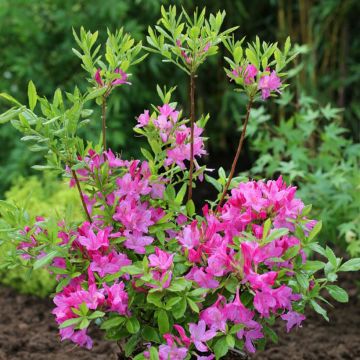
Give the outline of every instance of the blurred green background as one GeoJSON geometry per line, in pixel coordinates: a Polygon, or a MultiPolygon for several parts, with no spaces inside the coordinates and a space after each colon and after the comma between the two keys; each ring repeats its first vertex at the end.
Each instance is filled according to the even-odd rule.
{"type": "MultiPolygon", "coordinates": [[[[353,256],[360,254],[360,234],[359,205],[360,182],[358,169],[359,157],[359,128],[360,106],[358,101],[360,70],[359,58],[360,46],[358,13],[360,9],[358,0],[303,0],[295,1],[277,0],[169,1],[147,0],[0,0],[0,92],[7,92],[22,102],[26,102],[28,81],[33,80],[40,95],[51,96],[56,87],[70,90],[76,85],[83,89],[86,85],[85,74],[71,48],[76,47],[71,28],[77,30],[82,26],[92,31],[99,30],[101,41],[106,37],[106,28],[113,30],[122,26],[138,40],[145,40],[148,25],[154,24],[159,17],[161,5],[181,4],[189,13],[197,6],[212,12],[222,9],[227,13],[224,28],[239,25],[236,35],[239,39],[245,35],[250,42],[258,34],[263,40],[282,43],[289,34],[300,54],[290,71],[290,88],[275,102],[259,106],[252,113],[246,144],[237,169],[254,178],[274,177],[282,173],[286,179],[299,186],[304,202],[313,204],[315,216],[325,221],[321,240],[339,244],[353,256]]],[[[178,86],[175,96],[188,114],[188,79],[172,65],[162,63],[158,55],[151,55],[133,70],[131,78],[132,86],[123,87],[112,95],[109,101],[109,146],[124,156],[139,156],[139,141],[132,132],[136,117],[152,104],[158,104],[155,85],[178,86]]],[[[210,168],[222,167],[229,169],[237,142],[244,110],[244,100],[233,89],[223,70],[225,63],[221,52],[201,68],[197,82],[197,114],[211,113],[205,135],[209,137],[207,162],[210,168]]],[[[29,211],[33,217],[39,212],[46,216],[47,208],[37,185],[50,182],[31,171],[30,166],[38,161],[37,154],[28,152],[11,126],[1,126],[0,131],[0,198],[12,199],[19,203],[24,200],[19,194],[20,189],[26,189],[40,207],[32,206],[29,211]],[[29,181],[19,180],[20,176],[35,175],[39,177],[29,181]]],[[[100,112],[93,117],[93,122],[87,129],[87,138],[97,139],[100,131],[100,112]]],[[[48,197],[57,199],[58,193],[64,190],[59,180],[52,179],[53,186],[48,188],[48,197]]],[[[210,194],[207,189],[196,191],[201,196],[210,194]]],[[[0,102],[0,112],[5,111],[7,105],[0,102]]],[[[60,201],[59,210],[65,205],[60,201]]]]}

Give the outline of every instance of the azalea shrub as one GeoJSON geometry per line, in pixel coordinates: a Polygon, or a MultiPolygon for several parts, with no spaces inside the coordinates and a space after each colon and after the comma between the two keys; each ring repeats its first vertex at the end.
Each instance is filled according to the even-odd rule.
{"type": "Polygon", "coordinates": [[[196,11],[191,18],[184,10],[179,14],[174,6],[162,11],[162,16],[155,28],[150,28],[146,50],[160,54],[165,60],[182,69],[189,78],[190,115],[183,114],[181,106],[172,100],[175,88],[157,88],[160,101],[138,116],[133,128],[136,134],[147,139],[150,147],[142,149],[143,159],[124,159],[106,146],[106,104],[111,93],[131,84],[130,68],[145,58],[140,52],[143,47],[122,30],[109,32],[103,55],[96,44],[97,34],[82,29],[75,36],[78,48],[73,51],[81,60],[90,84],[84,94],[77,87],[69,94],[57,89],[51,101],[38,95],[32,81],[28,87],[29,107],[22,105],[7,93],[0,95],[15,105],[0,117],[0,122],[11,121],[31,150],[45,153],[46,164],[35,166],[65,176],[78,192],[84,215],[83,219],[70,216],[38,217],[32,222],[25,218],[22,209],[13,204],[1,202],[2,228],[16,245],[18,257],[13,257],[11,267],[25,263],[35,269],[45,267],[56,276],[57,283],[53,313],[59,326],[60,338],[90,349],[93,343],[89,330],[93,326],[102,329],[106,339],[118,342],[120,350],[126,357],[137,359],[218,359],[230,352],[253,352],[264,347],[267,340],[278,341],[273,326],[277,321],[284,321],[287,331],[302,325],[308,305],[327,319],[326,310],[319,304],[327,301],[322,296],[325,290],[337,301],[345,302],[349,299],[345,290],[333,284],[339,271],[354,271],[360,268],[359,258],[343,262],[328,246],[324,248],[315,241],[322,223],[311,218],[311,208],[296,197],[296,188],[286,184],[281,177],[275,180],[246,181],[234,176],[237,161],[244,141],[247,124],[252,107],[279,95],[287,85],[284,69],[294,57],[289,38],[283,48],[257,40],[245,46],[244,40],[235,40],[233,34],[236,28],[220,31],[226,13],[206,16],[205,11],[196,11]],[[202,163],[207,152],[204,131],[209,115],[197,116],[194,101],[197,70],[207,58],[216,54],[221,43],[228,49],[226,76],[248,100],[243,129],[229,176],[220,168],[218,179],[202,163]],[[92,102],[102,107],[102,133],[98,144],[93,144],[79,137],[78,130],[92,120],[92,102]],[[204,180],[210,182],[218,192],[217,199],[195,206],[191,195],[204,180]],[[309,260],[309,252],[319,253],[325,261],[309,260]]]}

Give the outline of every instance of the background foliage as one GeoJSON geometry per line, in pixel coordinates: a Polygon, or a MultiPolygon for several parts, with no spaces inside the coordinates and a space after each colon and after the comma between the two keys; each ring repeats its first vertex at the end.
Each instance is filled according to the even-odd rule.
{"type": "MultiPolygon", "coordinates": [[[[27,96],[26,84],[32,79],[36,82],[39,93],[49,96],[55,87],[71,90],[75,83],[86,84],[85,74],[71,48],[76,47],[72,34],[72,27],[77,30],[82,26],[92,31],[99,30],[99,37],[106,37],[106,26],[112,31],[122,26],[138,40],[144,40],[148,25],[154,24],[159,17],[161,4],[180,4],[191,12],[195,6],[206,6],[211,13],[223,8],[227,13],[224,28],[240,24],[236,34],[239,38],[246,35],[249,41],[257,34],[267,41],[284,41],[289,34],[301,53],[293,71],[290,89],[267,114],[262,108],[254,110],[245,149],[242,154],[238,170],[260,178],[273,176],[280,170],[288,175],[288,179],[297,184],[305,202],[312,203],[320,218],[324,220],[323,240],[341,243],[353,255],[359,254],[359,178],[358,171],[360,105],[358,101],[360,69],[357,59],[359,53],[358,20],[359,6],[357,0],[302,0],[296,1],[274,0],[254,0],[250,3],[244,0],[205,1],[111,0],[100,2],[93,0],[62,1],[58,0],[0,0],[0,92],[5,91],[24,102],[27,96]]],[[[159,56],[151,55],[137,67],[131,78],[132,86],[128,86],[112,96],[109,103],[109,146],[126,156],[142,156],[136,153],[139,139],[134,138],[132,131],[134,120],[150,103],[157,103],[155,84],[172,86],[179,83],[175,95],[188,114],[188,79],[173,67],[162,63],[159,56]]],[[[222,166],[229,168],[244,110],[243,99],[233,92],[223,70],[224,62],[220,53],[201,68],[197,82],[197,108],[199,113],[211,113],[206,132],[213,139],[208,145],[210,167],[222,166]]],[[[45,213],[55,204],[66,202],[63,185],[56,182],[50,193],[42,192],[44,181],[49,187],[52,180],[19,180],[20,175],[30,175],[29,166],[37,161],[36,154],[27,152],[11,126],[2,126],[0,133],[0,199],[12,184],[16,184],[5,197],[22,201],[32,189],[31,214],[45,213]],[[55,199],[49,206],[48,198],[55,199]]],[[[89,138],[98,136],[101,124],[99,112],[98,121],[91,125],[89,138]]],[[[198,198],[202,198],[207,189],[197,191],[198,198]]],[[[4,111],[7,105],[0,102],[0,112],[4,111]]]]}

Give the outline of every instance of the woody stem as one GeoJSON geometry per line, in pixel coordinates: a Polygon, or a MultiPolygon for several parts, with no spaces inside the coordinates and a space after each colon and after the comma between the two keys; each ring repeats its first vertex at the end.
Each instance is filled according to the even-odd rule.
{"type": "Polygon", "coordinates": [[[188,200],[192,200],[192,185],[193,181],[194,161],[194,136],[195,114],[195,76],[193,72],[190,75],[190,122],[191,126],[190,141],[190,164],[189,175],[188,196],[188,200]]]}
{"type": "Polygon", "coordinates": [[[223,203],[231,182],[233,178],[238,160],[242,149],[244,140],[245,138],[246,130],[252,105],[253,101],[251,97],[247,106],[247,110],[245,118],[244,124],[241,135],[236,153],[232,163],[231,170],[226,184],[224,189],[219,203],[217,208],[217,212],[219,210],[223,203]]]}
{"type": "Polygon", "coordinates": [[[84,199],[80,185],[80,183],[75,170],[71,170],[73,178],[74,178],[76,185],[77,188],[81,199],[82,205],[84,209],[84,211],[89,222],[92,223],[92,220],[89,213],[84,199]]]}

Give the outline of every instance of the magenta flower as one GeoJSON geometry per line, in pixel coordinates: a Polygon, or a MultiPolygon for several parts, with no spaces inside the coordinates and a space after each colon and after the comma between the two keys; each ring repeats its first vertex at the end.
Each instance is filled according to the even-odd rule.
{"type": "Polygon", "coordinates": [[[92,339],[88,336],[86,332],[88,330],[84,329],[75,331],[72,327],[65,327],[67,328],[60,329],[61,342],[62,341],[67,340],[67,339],[82,347],[85,347],[90,350],[92,348],[93,344],[93,343],[92,339]]]}
{"type": "Polygon", "coordinates": [[[97,272],[102,278],[107,274],[113,274],[117,272],[124,266],[130,265],[131,261],[125,254],[117,253],[114,251],[107,255],[103,256],[99,254],[95,254],[89,268],[94,272],[97,272]]]}
{"type": "Polygon", "coordinates": [[[192,249],[200,245],[200,232],[197,226],[197,221],[192,221],[191,225],[187,225],[179,235],[177,239],[182,246],[187,249],[192,249]]]}
{"type": "Polygon", "coordinates": [[[177,346],[173,344],[172,346],[163,344],[159,346],[159,359],[162,360],[170,360],[168,359],[175,360],[183,360],[186,358],[188,350],[184,347],[177,347],[177,346]]]}
{"type": "Polygon", "coordinates": [[[216,288],[219,286],[219,282],[213,278],[213,275],[204,272],[204,271],[201,267],[200,269],[196,269],[193,274],[193,279],[200,287],[205,288],[216,288]]]}
{"type": "Polygon", "coordinates": [[[253,65],[251,64],[247,66],[244,73],[245,81],[244,79],[245,83],[246,84],[248,85],[254,82],[254,79],[258,72],[257,68],[253,65]]]}
{"type": "Polygon", "coordinates": [[[167,270],[172,266],[173,262],[174,254],[170,254],[164,251],[163,251],[157,247],[155,247],[155,254],[151,254],[149,257],[149,266],[151,267],[155,267],[163,271],[167,270]]]}
{"type": "Polygon", "coordinates": [[[294,326],[301,327],[302,327],[301,323],[307,318],[302,314],[298,313],[294,311],[289,311],[285,314],[281,315],[281,318],[287,322],[286,326],[287,332],[291,332],[290,331],[294,326]]]}
{"type": "Polygon", "coordinates": [[[261,291],[257,291],[254,298],[254,306],[257,311],[264,317],[269,317],[270,313],[270,311],[275,309],[277,303],[275,298],[270,290],[265,289],[261,291]]]}
{"type": "Polygon", "coordinates": [[[102,69],[98,68],[95,74],[94,79],[98,84],[98,85],[103,86],[104,86],[104,84],[101,77],[101,70],[102,69]]]}
{"type": "Polygon", "coordinates": [[[245,338],[245,346],[247,350],[251,353],[255,353],[256,350],[253,344],[253,340],[255,340],[260,339],[264,337],[263,333],[261,331],[261,327],[260,325],[250,330],[241,329],[238,333],[237,331],[237,337],[241,340],[244,336],[245,338]]]}
{"type": "Polygon", "coordinates": [[[127,81],[128,76],[122,69],[118,68],[115,71],[115,73],[120,75],[120,77],[113,80],[111,84],[114,85],[131,84],[128,82],[127,81]]]}
{"type": "Polygon", "coordinates": [[[105,288],[107,294],[107,298],[106,302],[109,307],[110,311],[118,312],[121,315],[127,315],[128,311],[128,295],[126,291],[124,290],[125,286],[123,282],[119,282],[121,283],[116,283],[110,287],[108,287],[105,283],[104,286],[104,290],[105,288]]]}
{"type": "Polygon", "coordinates": [[[201,312],[200,317],[200,319],[205,321],[206,325],[208,325],[212,330],[225,332],[226,328],[226,321],[227,319],[225,315],[225,312],[214,304],[213,306],[209,307],[201,312]]]}
{"type": "Polygon", "coordinates": [[[259,81],[258,89],[262,91],[262,98],[263,100],[267,99],[270,95],[271,91],[275,91],[279,93],[281,93],[279,89],[280,85],[281,87],[281,82],[279,77],[277,76],[275,71],[273,71],[268,75],[262,76],[259,81]]]}
{"type": "Polygon", "coordinates": [[[93,230],[90,229],[87,234],[86,236],[79,236],[78,241],[81,245],[82,245],[89,251],[96,251],[100,249],[101,247],[106,248],[109,246],[109,242],[108,237],[109,233],[109,229],[101,230],[100,229],[96,235],[93,230]]]}
{"type": "Polygon", "coordinates": [[[210,330],[206,331],[206,324],[204,320],[199,320],[198,324],[192,323],[189,324],[189,331],[191,335],[191,340],[195,346],[197,350],[201,351],[202,352],[206,352],[208,349],[206,345],[204,343],[210,340],[217,335],[216,331],[212,330],[210,330]]]}
{"type": "Polygon", "coordinates": [[[126,239],[124,243],[124,246],[129,249],[134,250],[135,253],[140,254],[145,254],[146,252],[145,246],[149,245],[155,240],[151,237],[142,235],[142,233],[136,232],[136,231],[132,233],[128,231],[125,232],[126,239]]]}
{"type": "Polygon", "coordinates": [[[149,110],[144,110],[144,113],[140,114],[138,118],[137,117],[138,125],[135,126],[139,128],[149,125],[148,124],[150,120],[149,110]]]}

